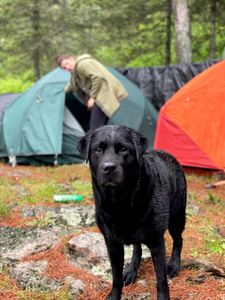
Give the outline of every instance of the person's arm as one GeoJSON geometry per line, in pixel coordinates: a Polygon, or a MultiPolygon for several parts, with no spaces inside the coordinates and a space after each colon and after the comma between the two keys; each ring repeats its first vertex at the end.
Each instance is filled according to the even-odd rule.
{"type": "Polygon", "coordinates": [[[102,85],[103,78],[99,77],[98,75],[90,74],[89,77],[91,81],[91,87],[90,94],[91,98],[92,98],[96,99],[99,91],[102,85]]]}
{"type": "Polygon", "coordinates": [[[90,94],[90,98],[96,99],[100,89],[104,80],[101,75],[101,71],[98,70],[98,65],[89,64],[88,60],[82,60],[84,61],[80,62],[76,70],[80,75],[86,77],[84,78],[88,78],[91,82],[90,94]]]}

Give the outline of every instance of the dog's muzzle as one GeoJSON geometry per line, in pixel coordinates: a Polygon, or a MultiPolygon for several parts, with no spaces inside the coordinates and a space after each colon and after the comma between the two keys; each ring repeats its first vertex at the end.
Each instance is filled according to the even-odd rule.
{"type": "Polygon", "coordinates": [[[105,162],[102,167],[102,173],[105,174],[111,174],[116,172],[117,171],[117,167],[116,163],[110,162],[105,162]]]}
{"type": "Polygon", "coordinates": [[[99,182],[101,185],[108,186],[116,186],[120,185],[123,177],[122,170],[119,166],[117,162],[111,161],[105,161],[107,162],[103,162],[99,167],[98,174],[99,182]]]}

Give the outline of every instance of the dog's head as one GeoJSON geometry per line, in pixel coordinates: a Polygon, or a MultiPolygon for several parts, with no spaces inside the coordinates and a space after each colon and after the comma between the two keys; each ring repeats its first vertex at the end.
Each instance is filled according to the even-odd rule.
{"type": "Polygon", "coordinates": [[[90,164],[90,168],[93,176],[96,178],[98,185],[115,187],[123,185],[131,177],[133,173],[137,171],[142,155],[147,150],[148,140],[136,131],[127,127],[119,125],[105,125],[93,131],[89,131],[79,142],[78,149],[90,164]]]}

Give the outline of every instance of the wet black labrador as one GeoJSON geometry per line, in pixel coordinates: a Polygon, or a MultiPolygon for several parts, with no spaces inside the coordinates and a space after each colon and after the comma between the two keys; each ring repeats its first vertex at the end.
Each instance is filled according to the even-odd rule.
{"type": "Polygon", "coordinates": [[[170,155],[162,151],[147,151],[147,139],[134,130],[121,125],[106,125],[88,133],[80,140],[78,148],[81,154],[89,161],[91,173],[96,210],[96,220],[99,227],[104,236],[112,269],[113,282],[111,291],[106,300],[121,300],[122,287],[135,281],[137,275],[142,253],[141,243],[147,245],[150,250],[155,269],[157,282],[157,300],[170,300],[167,276],[172,277],[178,275],[180,267],[180,258],[182,246],[182,233],[185,227],[186,183],[185,176],[179,163],[170,155]],[[164,233],[168,228],[173,240],[172,254],[167,266],[165,252],[164,233]],[[133,244],[133,255],[129,266],[123,270],[124,262],[124,245],[133,244]]]}

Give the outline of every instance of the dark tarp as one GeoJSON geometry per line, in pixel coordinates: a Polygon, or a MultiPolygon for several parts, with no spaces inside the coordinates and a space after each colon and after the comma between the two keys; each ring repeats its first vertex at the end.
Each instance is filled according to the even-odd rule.
{"type": "Polygon", "coordinates": [[[181,64],[171,66],[155,67],[129,68],[118,68],[117,70],[121,72],[125,76],[137,85],[141,90],[144,95],[158,111],[170,97],[186,83],[198,74],[219,61],[213,60],[215,61],[203,62],[199,63],[181,64]]]}

